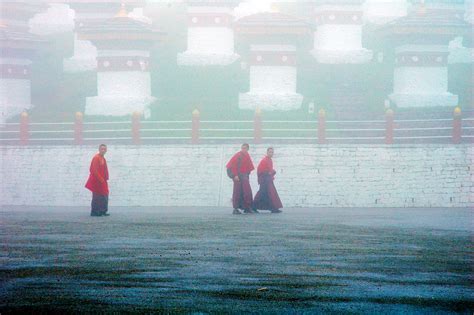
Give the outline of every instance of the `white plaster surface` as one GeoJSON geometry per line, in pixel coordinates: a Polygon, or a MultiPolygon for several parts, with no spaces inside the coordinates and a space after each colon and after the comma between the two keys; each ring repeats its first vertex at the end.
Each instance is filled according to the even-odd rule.
{"type": "MultiPolygon", "coordinates": [[[[473,161],[474,149],[469,145],[367,145],[362,147],[354,145],[310,145],[286,144],[275,147],[274,165],[277,172],[275,184],[285,207],[474,207],[473,161]]],[[[225,173],[225,164],[238,149],[238,145],[175,145],[141,146],[109,145],[107,157],[110,174],[110,206],[213,206],[230,206],[232,183],[225,173]]],[[[2,146],[1,151],[1,185],[0,205],[28,205],[87,206],[90,202],[90,192],[84,188],[89,172],[89,161],[95,153],[97,147],[87,146],[2,146]]],[[[266,145],[251,146],[250,153],[256,165],[266,151],[266,145]]],[[[252,172],[251,183],[255,194],[257,189],[256,174],[252,172]]]]}

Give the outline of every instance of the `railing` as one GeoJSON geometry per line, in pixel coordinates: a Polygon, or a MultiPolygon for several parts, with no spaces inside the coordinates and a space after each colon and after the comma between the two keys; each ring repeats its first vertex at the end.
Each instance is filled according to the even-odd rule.
{"type": "Polygon", "coordinates": [[[385,120],[326,120],[326,114],[324,110],[319,111],[317,120],[264,120],[261,110],[257,110],[253,120],[201,120],[198,110],[194,110],[190,120],[159,121],[143,120],[140,113],[133,113],[131,120],[94,122],[84,121],[82,113],[77,113],[73,122],[31,122],[27,113],[22,113],[18,123],[5,123],[0,129],[0,145],[55,144],[75,144],[75,145],[104,143],[131,144],[137,145],[170,142],[198,143],[244,141],[253,143],[294,141],[320,144],[351,143],[381,144],[408,143],[474,143],[474,118],[462,118],[461,111],[458,107],[454,110],[452,118],[395,120],[395,114],[390,108],[386,111],[385,120]]]}

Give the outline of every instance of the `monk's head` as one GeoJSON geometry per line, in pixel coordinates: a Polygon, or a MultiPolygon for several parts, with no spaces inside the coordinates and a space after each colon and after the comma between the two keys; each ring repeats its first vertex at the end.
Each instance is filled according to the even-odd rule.
{"type": "Polygon", "coordinates": [[[99,147],[99,154],[103,156],[104,156],[107,151],[107,146],[105,144],[101,144],[99,147]]]}
{"type": "Polygon", "coordinates": [[[244,152],[248,152],[249,148],[249,144],[247,143],[245,143],[241,145],[241,151],[244,152]]]}
{"type": "Polygon", "coordinates": [[[274,151],[273,147],[269,147],[268,149],[267,147],[267,156],[270,158],[272,158],[274,153],[274,151]]]}

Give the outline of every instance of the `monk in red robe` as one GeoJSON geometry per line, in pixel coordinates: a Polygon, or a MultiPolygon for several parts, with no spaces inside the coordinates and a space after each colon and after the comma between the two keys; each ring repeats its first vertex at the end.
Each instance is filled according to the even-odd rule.
{"type": "Polygon", "coordinates": [[[275,150],[271,147],[267,149],[267,153],[265,157],[261,160],[257,168],[258,182],[260,188],[255,197],[253,205],[253,209],[264,210],[269,210],[273,213],[280,213],[283,206],[280,199],[276,189],[274,185],[274,177],[276,173],[273,167],[273,162],[272,158],[275,150]]]}
{"type": "Polygon", "coordinates": [[[91,162],[90,169],[90,174],[87,182],[85,186],[88,189],[92,191],[91,216],[108,216],[108,201],[109,191],[107,182],[109,178],[108,170],[106,161],[104,156],[107,151],[107,147],[104,143],[99,146],[99,152],[93,158],[91,162]]]}
{"type": "Polygon", "coordinates": [[[244,143],[241,147],[241,151],[237,152],[226,165],[228,174],[233,180],[233,193],[232,200],[234,209],[232,214],[241,214],[240,209],[244,210],[244,213],[252,213],[256,212],[252,208],[252,192],[249,180],[249,176],[252,170],[254,170],[254,165],[248,152],[249,148],[248,144],[244,143]]]}

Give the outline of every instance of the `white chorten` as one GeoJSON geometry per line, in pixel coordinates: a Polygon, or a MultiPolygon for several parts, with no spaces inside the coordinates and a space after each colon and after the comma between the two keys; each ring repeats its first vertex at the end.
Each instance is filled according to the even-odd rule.
{"type": "Polygon", "coordinates": [[[309,37],[310,33],[308,25],[303,21],[288,15],[275,12],[264,12],[242,18],[236,24],[236,31],[240,40],[249,44],[246,61],[249,73],[249,92],[239,93],[239,108],[255,110],[257,107],[265,111],[286,111],[300,109],[304,97],[297,92],[297,47],[298,37],[303,36],[309,37]]]}
{"type": "Polygon", "coordinates": [[[233,9],[235,5],[234,1],[188,1],[187,16],[188,29],[187,36],[187,50],[178,54],[177,59],[178,65],[187,66],[228,65],[236,61],[240,56],[234,52],[234,32],[232,25],[234,18],[233,13],[233,9]]]}
{"type": "Polygon", "coordinates": [[[314,6],[313,20],[316,25],[316,29],[314,33],[314,47],[311,53],[319,63],[332,64],[343,64],[348,63],[357,64],[369,62],[372,58],[373,52],[362,47],[362,33],[363,17],[362,0],[332,1],[318,1],[314,6]]]}
{"type": "Polygon", "coordinates": [[[150,59],[150,51],[153,44],[162,38],[162,33],[152,29],[149,24],[127,17],[125,12],[115,17],[107,20],[102,23],[83,28],[80,37],[93,42],[97,49],[97,85],[98,95],[86,99],[85,115],[120,116],[130,115],[136,111],[143,112],[145,116],[149,116],[149,106],[156,100],[151,94],[150,59]]]}

